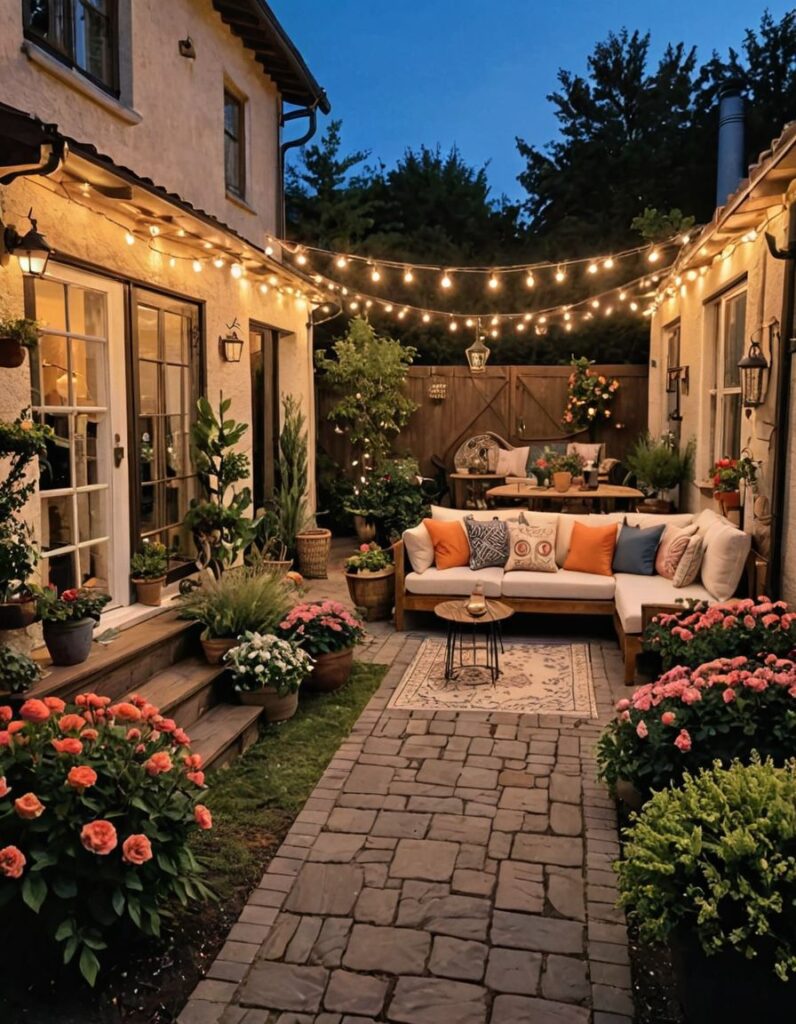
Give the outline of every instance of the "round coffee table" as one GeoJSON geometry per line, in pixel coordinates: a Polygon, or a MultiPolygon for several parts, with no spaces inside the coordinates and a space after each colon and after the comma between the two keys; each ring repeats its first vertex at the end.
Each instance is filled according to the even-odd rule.
{"type": "Polygon", "coordinates": [[[473,616],[466,610],[467,598],[442,602],[435,607],[435,614],[447,623],[447,632],[444,676],[446,680],[455,680],[463,670],[482,669],[488,672],[494,686],[500,673],[499,652],[503,651],[502,632],[502,623],[513,615],[513,609],[496,599],[486,599],[486,613],[480,617],[473,616]],[[479,626],[484,629],[484,640],[479,642],[479,626]],[[465,661],[465,649],[472,659],[465,661]],[[466,637],[468,628],[471,636],[466,637]],[[483,660],[479,660],[479,655],[483,655],[483,660]]]}

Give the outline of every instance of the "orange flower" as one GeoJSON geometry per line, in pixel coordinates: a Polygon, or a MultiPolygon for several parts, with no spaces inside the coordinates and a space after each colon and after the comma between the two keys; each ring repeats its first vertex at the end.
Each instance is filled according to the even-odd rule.
{"type": "Polygon", "coordinates": [[[154,777],[162,773],[168,772],[172,769],[173,765],[172,761],[168,753],[162,752],[157,752],[150,757],[144,764],[144,768],[150,776],[154,777]]]}
{"type": "Polygon", "coordinates": [[[44,698],[43,699],[43,703],[52,711],[54,711],[60,714],[65,710],[66,706],[65,702],[60,698],[53,696],[49,696],[44,698]]]}
{"type": "Polygon", "coordinates": [[[86,724],[86,720],[79,714],[64,714],[58,721],[59,730],[63,733],[78,731],[86,724]]]}
{"type": "Polygon", "coordinates": [[[194,809],[194,815],[196,823],[201,830],[208,830],[212,828],[212,816],[210,811],[205,805],[197,804],[194,809]]]}
{"type": "Polygon", "coordinates": [[[99,735],[96,729],[90,728],[86,728],[81,732],[80,736],[83,741],[88,742],[96,741],[99,735]]]}
{"type": "Polygon", "coordinates": [[[18,848],[14,846],[8,846],[0,850],[0,874],[8,878],[17,879],[21,877],[26,862],[26,858],[18,848]]]}
{"type": "Polygon", "coordinates": [[[11,741],[11,735],[8,730],[0,730],[0,748],[4,747],[9,745],[11,741]]]}
{"type": "Polygon", "coordinates": [[[82,845],[87,850],[98,855],[106,855],[116,848],[118,841],[116,830],[112,823],[104,819],[100,819],[83,825],[80,836],[82,845]]]}
{"type": "Polygon", "coordinates": [[[138,707],[131,703],[127,702],[122,702],[109,707],[109,714],[121,722],[136,722],[140,720],[142,716],[138,707]]]}
{"type": "Polygon", "coordinates": [[[200,787],[204,786],[205,780],[205,773],[202,771],[192,771],[186,773],[186,777],[200,787]]]}
{"type": "Polygon", "coordinates": [[[45,807],[33,793],[27,793],[14,801],[14,807],[17,815],[24,820],[32,820],[40,817],[45,809],[45,807]]]}
{"type": "Polygon", "coordinates": [[[5,777],[0,777],[0,799],[6,797],[11,790],[11,787],[8,786],[5,777]]]}
{"type": "Polygon", "coordinates": [[[175,745],[180,746],[189,746],[191,742],[189,735],[181,728],[177,728],[172,735],[172,739],[175,745]]]}
{"type": "Polygon", "coordinates": [[[36,699],[27,699],[20,708],[20,717],[27,721],[39,723],[48,720],[50,716],[50,710],[43,701],[36,699]]]}
{"type": "Polygon", "coordinates": [[[164,733],[173,733],[176,728],[177,728],[176,723],[173,719],[163,717],[159,715],[153,720],[159,730],[164,733]]]}
{"type": "Polygon", "coordinates": [[[74,789],[81,791],[95,784],[97,780],[97,774],[92,768],[83,765],[72,767],[67,776],[67,784],[74,789]]]}
{"type": "Polygon", "coordinates": [[[51,741],[53,747],[58,753],[72,755],[77,755],[83,752],[83,743],[78,739],[70,737],[60,740],[55,739],[51,741]]]}
{"type": "Polygon", "coordinates": [[[11,707],[7,705],[2,705],[4,706],[0,706],[0,723],[6,724],[6,723],[10,722],[13,716],[13,712],[11,707]]]}
{"type": "Polygon", "coordinates": [[[26,723],[18,720],[9,723],[7,732],[11,735],[13,735],[22,731],[26,728],[26,723]]]}
{"type": "Polygon", "coordinates": [[[153,855],[150,841],[147,836],[140,834],[134,834],[125,839],[122,846],[123,861],[128,864],[136,865],[140,865],[151,859],[153,855]]]}
{"type": "Polygon", "coordinates": [[[141,737],[141,733],[140,729],[136,728],[130,728],[127,732],[126,739],[131,742],[137,742],[141,737]]]}
{"type": "Polygon", "coordinates": [[[202,756],[199,754],[184,755],[183,762],[187,769],[194,770],[202,769],[203,761],[202,756]]]}

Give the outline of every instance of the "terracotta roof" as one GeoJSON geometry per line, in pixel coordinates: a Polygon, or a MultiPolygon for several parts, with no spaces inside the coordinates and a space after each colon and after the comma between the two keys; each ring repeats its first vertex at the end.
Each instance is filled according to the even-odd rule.
{"type": "Polygon", "coordinates": [[[268,76],[274,81],[286,101],[297,106],[317,106],[325,115],[330,112],[331,106],[324,90],[315,79],[295,46],[268,5],[264,0],[213,0],[213,5],[223,21],[248,49],[252,50],[268,76]]]}

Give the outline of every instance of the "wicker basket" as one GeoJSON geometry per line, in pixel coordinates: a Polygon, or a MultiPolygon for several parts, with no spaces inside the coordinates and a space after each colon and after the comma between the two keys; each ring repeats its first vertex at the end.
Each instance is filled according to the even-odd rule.
{"type": "Polygon", "coordinates": [[[296,535],[296,546],[299,570],[304,577],[314,579],[327,579],[327,565],[331,542],[331,530],[319,528],[304,531],[296,535]]]}

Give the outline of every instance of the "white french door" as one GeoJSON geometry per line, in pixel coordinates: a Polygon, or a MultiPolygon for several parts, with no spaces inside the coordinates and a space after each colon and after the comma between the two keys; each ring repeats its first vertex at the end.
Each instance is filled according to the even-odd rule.
{"type": "Polygon", "coordinates": [[[127,440],[127,395],[125,354],[124,287],[100,276],[51,264],[45,277],[31,280],[36,316],[42,331],[38,348],[32,355],[32,410],[38,420],[52,427],[55,435],[41,464],[39,485],[40,521],[38,532],[41,582],[54,584],[59,591],[73,587],[94,586],[110,592],[113,606],[129,604],[130,514],[128,467],[125,459],[127,440]]]}

